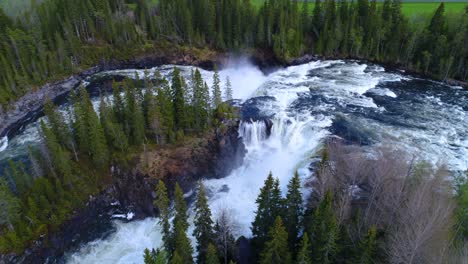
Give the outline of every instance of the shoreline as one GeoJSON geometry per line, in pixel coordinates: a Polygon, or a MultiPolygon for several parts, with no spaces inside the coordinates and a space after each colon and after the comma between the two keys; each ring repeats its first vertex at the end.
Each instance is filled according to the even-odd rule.
{"type": "Polygon", "coordinates": [[[62,80],[45,84],[35,91],[27,94],[22,97],[5,110],[0,108],[0,138],[8,137],[18,131],[27,122],[37,117],[47,99],[57,101],[64,97],[71,91],[75,89],[88,77],[100,72],[113,70],[130,69],[146,69],[166,64],[185,65],[197,66],[201,68],[210,70],[214,68],[214,65],[226,65],[231,57],[240,57],[244,56],[262,71],[266,74],[279,67],[285,67],[303,64],[317,60],[354,60],[365,63],[376,64],[383,66],[386,70],[397,71],[402,74],[428,79],[448,85],[455,86],[460,86],[464,89],[468,89],[468,82],[450,79],[444,81],[435,79],[431,76],[422,74],[403,67],[397,64],[362,58],[331,56],[323,56],[307,54],[286,62],[278,60],[270,51],[248,50],[242,53],[230,53],[213,51],[206,57],[200,59],[193,50],[189,52],[178,50],[166,54],[156,53],[148,54],[133,58],[126,61],[112,61],[104,62],[62,80]]]}

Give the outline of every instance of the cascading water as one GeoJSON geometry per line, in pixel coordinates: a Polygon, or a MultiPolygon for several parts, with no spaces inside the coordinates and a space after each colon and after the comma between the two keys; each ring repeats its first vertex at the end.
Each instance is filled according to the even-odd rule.
{"type": "MultiPolygon", "coordinates": [[[[283,192],[294,171],[298,170],[302,179],[309,176],[308,166],[311,157],[323,139],[334,133],[349,139],[358,138],[378,145],[385,141],[415,153],[420,153],[421,158],[433,160],[441,152],[451,159],[450,167],[454,170],[462,170],[467,168],[468,138],[468,126],[466,120],[468,104],[463,98],[468,96],[466,92],[437,84],[439,90],[430,92],[416,89],[412,86],[417,80],[404,77],[396,73],[386,73],[381,67],[341,61],[324,61],[290,67],[273,73],[267,77],[254,78],[263,82],[254,90],[250,88],[252,99],[248,101],[258,110],[255,114],[261,117],[270,117],[271,129],[263,118],[254,121],[245,119],[240,125],[239,134],[245,143],[247,152],[242,166],[236,169],[225,178],[205,180],[204,184],[209,193],[209,204],[214,216],[227,209],[238,224],[236,235],[251,235],[250,227],[256,208],[255,200],[267,174],[271,171],[275,177],[279,178],[283,192]],[[455,120],[457,121],[448,132],[443,131],[455,120]],[[458,96],[450,96],[432,95],[439,93],[444,93],[458,96]],[[411,110],[413,114],[404,113],[411,110]]],[[[142,262],[142,253],[147,244],[148,237],[153,238],[151,248],[160,246],[157,219],[146,219],[130,223],[135,230],[127,228],[127,224],[116,221],[117,232],[109,238],[86,245],[69,257],[69,263],[90,263],[94,262],[125,263],[132,257],[132,262],[142,262]],[[126,237],[142,233],[138,230],[150,230],[137,246],[131,239],[130,245],[126,237]]],[[[425,81],[422,85],[425,89],[429,82],[425,81]]]]}
{"type": "MultiPolygon", "coordinates": [[[[318,61],[278,70],[266,76],[253,66],[236,65],[220,72],[224,86],[225,77],[230,76],[236,98],[247,100],[252,112],[240,123],[239,134],[245,143],[247,151],[243,164],[222,179],[210,179],[204,181],[209,197],[209,204],[215,217],[222,210],[228,209],[238,225],[236,235],[251,235],[250,227],[256,207],[255,200],[266,177],[270,171],[279,178],[283,192],[294,171],[298,170],[302,180],[309,176],[308,166],[322,140],[331,135],[337,135],[351,141],[360,142],[370,148],[384,144],[390,144],[394,147],[404,149],[422,159],[434,162],[445,161],[453,172],[468,169],[468,91],[434,82],[405,76],[398,72],[386,72],[382,67],[350,61],[318,61]]],[[[69,263],[143,263],[142,251],[148,247],[158,247],[161,243],[157,218],[147,219],[125,223],[119,220],[114,221],[116,231],[107,237],[89,243],[67,254],[65,260],[69,263]]],[[[24,133],[10,138],[8,146],[0,155],[15,152],[16,148],[21,146],[19,139],[27,137],[24,133]]],[[[164,76],[170,76],[173,65],[166,65],[149,70],[150,77],[157,70],[164,76]]],[[[133,78],[136,70],[126,70],[102,73],[104,75],[123,75],[133,78]]],[[[212,72],[201,70],[201,74],[209,85],[212,81],[212,72]]],[[[193,66],[179,66],[183,75],[188,76],[193,66]]],[[[140,78],[144,76],[144,71],[136,71],[140,78]]]]}
{"type": "Polygon", "coordinates": [[[6,136],[0,139],[0,152],[4,151],[8,146],[8,137],[6,136]]]}

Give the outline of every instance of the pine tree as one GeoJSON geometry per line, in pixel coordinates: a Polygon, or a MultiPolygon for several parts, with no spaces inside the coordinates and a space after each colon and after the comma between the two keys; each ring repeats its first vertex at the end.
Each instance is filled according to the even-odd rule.
{"type": "Polygon", "coordinates": [[[362,264],[368,264],[375,263],[376,261],[377,241],[376,234],[377,236],[377,231],[375,226],[372,226],[368,231],[368,232],[364,238],[359,242],[358,248],[356,252],[356,256],[353,262],[353,263],[362,264]]]}
{"type": "Polygon", "coordinates": [[[114,115],[115,112],[109,106],[105,99],[101,97],[100,109],[99,111],[100,115],[100,121],[102,125],[105,135],[105,137],[109,143],[109,147],[111,147],[115,150],[117,150],[121,152],[125,152],[128,148],[128,140],[126,135],[122,126],[114,115]]]}
{"type": "Polygon", "coordinates": [[[177,251],[176,251],[173,256],[171,260],[171,264],[186,264],[186,262],[184,262],[184,261],[177,251]]]}
{"type": "Polygon", "coordinates": [[[319,206],[315,211],[313,221],[310,232],[312,241],[311,246],[314,262],[315,263],[333,263],[336,257],[338,250],[338,244],[337,244],[339,232],[337,221],[332,208],[332,195],[331,191],[328,191],[319,206]]]}
{"type": "Polygon", "coordinates": [[[4,171],[6,172],[6,176],[13,180],[17,194],[21,196],[23,194],[31,187],[33,181],[32,177],[28,174],[24,165],[21,161],[15,162],[12,161],[14,160],[9,160],[8,163],[8,168],[4,171]]]}
{"type": "Polygon", "coordinates": [[[72,169],[68,155],[68,154],[59,143],[57,139],[52,130],[48,128],[45,124],[43,120],[41,120],[40,124],[44,139],[49,153],[53,168],[51,168],[55,174],[59,174],[61,180],[65,185],[71,186],[72,182],[71,183],[72,173],[72,169]]]}
{"type": "Polygon", "coordinates": [[[302,195],[300,191],[300,181],[298,172],[296,170],[294,177],[290,181],[288,185],[288,189],[285,201],[286,205],[285,222],[286,229],[289,235],[289,247],[292,252],[294,252],[298,244],[298,236],[302,226],[303,208],[303,204],[302,195]]]}
{"type": "Polygon", "coordinates": [[[275,221],[269,232],[268,236],[269,240],[266,242],[265,247],[261,254],[260,264],[268,264],[272,263],[279,264],[287,264],[291,263],[291,256],[290,252],[288,248],[288,234],[284,227],[280,216],[278,216],[275,221]]]}
{"type": "Polygon", "coordinates": [[[229,76],[228,78],[227,76],[226,81],[225,96],[226,100],[232,100],[233,98],[233,91],[232,86],[230,80],[229,76]]]}
{"type": "Polygon", "coordinates": [[[162,130],[165,135],[166,140],[173,141],[173,133],[175,120],[174,119],[174,110],[172,102],[171,88],[166,80],[163,79],[161,88],[159,88],[156,99],[157,101],[158,107],[162,117],[162,130]]]}
{"type": "Polygon", "coordinates": [[[220,79],[217,67],[215,67],[215,70],[213,78],[212,95],[212,106],[215,110],[222,102],[222,96],[220,84],[220,79]]]}
{"type": "Polygon", "coordinates": [[[209,91],[207,85],[203,81],[200,71],[196,69],[193,76],[193,103],[192,103],[194,111],[194,122],[195,126],[194,126],[197,131],[202,131],[207,128],[210,108],[210,102],[209,91]]]}
{"type": "Polygon", "coordinates": [[[52,102],[48,100],[44,106],[44,112],[47,117],[48,123],[59,142],[63,146],[75,152],[76,154],[76,147],[69,129],[68,125],[66,124],[65,119],[61,113],[57,111],[56,107],[52,102]]]}
{"type": "Polygon", "coordinates": [[[176,254],[184,263],[193,263],[192,252],[193,254],[193,249],[190,243],[190,241],[186,234],[189,224],[188,225],[187,207],[186,203],[183,197],[183,193],[178,183],[176,183],[175,188],[175,196],[174,200],[175,206],[175,215],[173,221],[173,233],[174,250],[173,262],[176,258],[176,254]]]}
{"type": "Polygon", "coordinates": [[[440,35],[445,34],[446,30],[445,21],[446,21],[444,13],[445,9],[445,5],[442,1],[437,9],[432,18],[429,25],[429,30],[432,34],[434,37],[438,37],[440,35]]]}
{"type": "Polygon", "coordinates": [[[216,249],[214,245],[210,243],[209,245],[208,243],[207,252],[206,261],[203,263],[210,264],[220,264],[219,259],[217,255],[216,249]]]}
{"type": "Polygon", "coordinates": [[[144,253],[144,263],[147,264],[155,264],[155,260],[156,261],[148,248],[145,248],[144,253]]]}
{"type": "Polygon", "coordinates": [[[159,212],[159,223],[162,227],[162,238],[165,250],[169,252],[173,252],[173,247],[171,239],[170,226],[169,220],[170,216],[169,205],[169,200],[166,186],[162,180],[159,180],[158,184],[156,188],[156,199],[153,204],[158,208],[159,212]]]}
{"type": "Polygon", "coordinates": [[[261,249],[264,245],[268,237],[268,233],[270,229],[273,225],[277,217],[282,215],[283,202],[281,198],[281,194],[279,188],[279,181],[274,179],[272,173],[270,173],[265,181],[264,186],[261,188],[260,193],[256,201],[258,206],[254,222],[252,224],[253,243],[255,247],[261,249]]]}
{"type": "Polygon", "coordinates": [[[175,126],[176,130],[182,130],[187,127],[186,118],[186,114],[185,97],[184,90],[182,80],[179,69],[176,66],[173,71],[172,78],[172,82],[171,91],[173,106],[175,126]]]}
{"type": "Polygon", "coordinates": [[[203,185],[200,181],[198,189],[198,192],[195,205],[195,215],[194,222],[195,228],[193,234],[197,241],[197,253],[198,251],[197,263],[205,263],[207,259],[208,247],[213,241],[214,236],[213,231],[213,222],[211,218],[211,211],[208,205],[207,200],[206,193],[203,185]]]}
{"type": "Polygon", "coordinates": [[[101,125],[98,117],[94,109],[86,89],[82,86],[79,91],[79,98],[74,97],[75,104],[74,107],[75,118],[74,129],[75,129],[79,144],[79,149],[83,152],[87,153],[91,158],[94,164],[102,168],[107,162],[108,156],[108,152],[106,140],[104,133],[104,130],[101,125]]]}
{"type": "Polygon", "coordinates": [[[6,225],[12,231],[14,227],[13,224],[17,221],[21,213],[20,209],[20,200],[16,197],[14,195],[11,190],[6,181],[3,177],[0,177],[0,225],[6,225]]]}
{"type": "Polygon", "coordinates": [[[183,263],[193,263],[192,252],[193,254],[193,249],[191,245],[190,241],[186,233],[186,229],[183,222],[179,220],[174,223],[174,245],[175,243],[174,259],[176,258],[175,256],[177,255],[182,259],[183,263]]]}
{"type": "Polygon", "coordinates": [[[307,233],[304,233],[303,235],[297,256],[297,260],[296,263],[299,264],[311,264],[312,262],[312,260],[310,250],[310,244],[309,239],[307,233]]]}
{"type": "Polygon", "coordinates": [[[99,167],[104,167],[108,160],[108,152],[106,140],[103,129],[101,125],[98,117],[90,102],[87,108],[86,118],[87,116],[87,122],[88,134],[90,145],[90,151],[91,157],[95,165],[99,167]]]}
{"type": "Polygon", "coordinates": [[[315,39],[317,40],[322,30],[323,19],[322,16],[322,5],[320,0],[315,0],[315,2],[312,19],[312,27],[315,39]]]}
{"type": "Polygon", "coordinates": [[[145,139],[145,127],[144,116],[141,108],[140,101],[141,95],[136,93],[136,89],[133,84],[133,82],[127,82],[125,89],[125,101],[126,101],[124,113],[125,118],[124,122],[126,125],[127,134],[131,143],[138,146],[144,143],[145,139]]]}

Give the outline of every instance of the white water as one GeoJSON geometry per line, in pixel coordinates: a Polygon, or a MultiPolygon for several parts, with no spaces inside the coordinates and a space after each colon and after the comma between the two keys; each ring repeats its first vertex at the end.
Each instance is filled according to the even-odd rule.
{"type": "MultiPolygon", "coordinates": [[[[272,96],[277,100],[262,102],[257,104],[266,115],[274,114],[271,136],[267,137],[265,122],[261,121],[249,123],[243,122],[238,130],[246,145],[247,152],[243,165],[224,178],[203,181],[209,193],[209,204],[214,216],[227,207],[239,225],[236,235],[251,236],[250,226],[256,209],[255,199],[267,175],[271,170],[275,177],[279,178],[283,192],[294,171],[298,170],[302,179],[309,177],[308,167],[310,159],[323,139],[330,134],[328,128],[333,122],[333,106],[323,103],[323,111],[316,113],[307,109],[293,108],[293,103],[301,96],[308,93],[310,89],[318,89],[328,98],[334,99],[340,104],[344,105],[352,103],[364,108],[378,108],[371,98],[362,95],[380,82],[402,80],[401,76],[383,73],[383,69],[377,68],[371,73],[365,72],[366,65],[348,64],[337,62],[317,62],[291,67],[276,72],[267,77],[256,71],[244,75],[242,70],[237,69],[240,78],[232,78],[235,94],[243,99],[254,96],[272,96]],[[335,80],[325,76],[308,76],[309,70],[329,67],[336,66],[330,75],[335,75],[335,80]],[[240,79],[245,83],[241,86],[236,82],[240,79]],[[329,115],[324,113],[330,111],[329,115]]],[[[96,241],[83,247],[69,258],[69,263],[112,263],[123,263],[132,258],[131,263],[141,263],[144,247],[160,247],[159,228],[156,219],[147,219],[126,224],[116,221],[118,232],[110,238],[96,241]],[[140,230],[151,230],[137,247],[133,244],[129,247],[126,237],[140,235],[140,230]],[[150,237],[153,243],[146,243],[150,237]]],[[[391,90],[383,92],[388,96],[397,97],[391,90]]],[[[229,72],[230,76],[236,76],[230,71],[222,71],[221,75],[229,72]]],[[[203,76],[209,78],[210,74],[202,70],[203,76]]],[[[160,69],[163,75],[168,74],[165,69],[160,69]]],[[[188,72],[190,68],[181,67],[183,71],[188,72]]]]}
{"type": "MultiPolygon", "coordinates": [[[[338,115],[356,129],[365,132],[374,138],[376,145],[386,142],[432,162],[445,161],[453,171],[468,169],[468,113],[464,108],[462,96],[467,96],[466,91],[440,85],[435,92],[422,87],[417,89],[404,83],[408,78],[396,73],[388,73],[381,67],[342,61],[320,61],[281,69],[265,77],[256,67],[241,62],[237,62],[220,71],[223,87],[226,76],[230,76],[234,91],[234,97],[245,100],[259,96],[272,96],[274,100],[257,98],[256,105],[265,116],[272,116],[273,125],[270,137],[267,137],[265,122],[243,122],[238,130],[246,145],[247,152],[243,165],[224,178],[203,181],[209,193],[209,203],[215,217],[221,209],[228,208],[240,226],[236,235],[251,235],[250,225],[254,218],[255,200],[267,174],[272,171],[274,176],[279,178],[283,192],[294,171],[298,170],[302,179],[309,177],[308,164],[324,138],[331,134],[331,126],[338,115]],[[444,97],[444,93],[450,97],[454,102],[444,97]]],[[[91,242],[66,255],[68,263],[143,263],[143,249],[160,246],[161,242],[157,219],[149,218],[144,220],[125,223],[119,220],[113,221],[117,231],[108,237],[91,242]]],[[[30,123],[25,130],[32,129],[34,133],[24,133],[11,139],[7,150],[1,153],[6,153],[11,146],[22,146],[21,138],[34,143],[37,128],[30,123]]],[[[169,77],[174,65],[166,65],[149,70],[150,77],[157,70],[164,76],[169,77]]],[[[135,69],[102,73],[124,75],[134,77],[135,69]]],[[[201,70],[202,75],[209,86],[212,82],[212,72],[201,70]]],[[[179,66],[183,76],[188,77],[193,66],[179,66]]],[[[136,71],[141,79],[145,71],[136,71]]],[[[117,217],[129,217],[130,213],[117,217]]],[[[428,82],[419,85],[432,85],[428,82]]]]}
{"type": "Polygon", "coordinates": [[[8,137],[6,136],[0,139],[0,152],[4,151],[8,146],[8,137]]]}

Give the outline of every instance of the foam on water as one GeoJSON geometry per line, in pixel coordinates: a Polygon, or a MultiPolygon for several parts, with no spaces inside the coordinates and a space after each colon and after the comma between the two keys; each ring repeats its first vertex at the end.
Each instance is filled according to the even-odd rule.
{"type": "MultiPolygon", "coordinates": [[[[257,96],[270,96],[276,100],[258,101],[257,106],[262,114],[273,116],[270,136],[265,121],[255,121],[247,120],[240,123],[239,134],[243,139],[247,150],[243,165],[224,178],[204,180],[209,196],[209,205],[215,217],[221,210],[228,209],[239,227],[236,231],[236,235],[251,236],[250,226],[256,209],[255,200],[267,174],[271,171],[280,181],[283,194],[288,181],[297,169],[302,179],[308,178],[310,172],[307,168],[312,156],[324,138],[330,135],[329,128],[338,114],[348,120],[349,124],[364,128],[375,136],[379,142],[386,141],[428,160],[436,162],[435,157],[448,159],[449,167],[455,170],[465,169],[468,162],[468,135],[467,114],[462,106],[451,104],[432,94],[425,98],[427,104],[415,105],[420,111],[409,117],[410,121],[395,116],[392,101],[388,106],[382,105],[383,100],[402,100],[402,107],[409,107],[412,103],[401,97],[408,93],[415,104],[420,101],[416,96],[417,92],[386,84],[412,80],[395,73],[387,73],[382,67],[342,61],[319,61],[278,70],[267,76],[255,71],[244,73],[242,69],[224,70],[220,75],[237,72],[241,78],[232,78],[235,96],[244,99],[257,96]],[[246,84],[239,88],[235,79],[245,79],[246,84]]],[[[145,247],[157,247],[161,245],[159,230],[156,219],[150,218],[145,220],[128,223],[114,222],[118,227],[117,232],[109,238],[93,242],[84,246],[69,259],[71,263],[119,263],[128,262],[143,263],[142,253],[145,247]],[[141,243],[128,242],[129,235],[131,242],[141,238],[141,243]]],[[[165,66],[157,68],[163,76],[169,76],[174,66],[165,66]]],[[[203,77],[210,82],[213,73],[201,70],[203,77]]],[[[181,70],[186,77],[192,67],[180,66],[181,70]]],[[[410,107],[403,111],[411,111],[410,107]]],[[[189,233],[194,229],[191,225],[189,233]]]]}
{"type": "Polygon", "coordinates": [[[8,146],[8,137],[6,136],[0,139],[0,152],[4,151],[8,146]]]}
{"type": "MultiPolygon", "coordinates": [[[[266,177],[270,171],[279,178],[283,192],[294,171],[298,170],[302,179],[309,177],[309,163],[323,139],[330,135],[334,125],[341,120],[345,121],[342,126],[347,129],[342,136],[356,132],[372,137],[373,147],[385,142],[431,162],[445,161],[453,171],[468,169],[468,92],[434,82],[403,76],[397,73],[387,73],[383,67],[350,61],[318,61],[276,70],[267,77],[259,70],[243,61],[236,61],[220,71],[222,86],[224,90],[226,77],[230,77],[235,97],[244,100],[260,96],[267,96],[265,100],[252,99],[262,116],[271,116],[272,126],[270,131],[265,121],[242,120],[238,134],[243,138],[247,151],[243,164],[222,179],[211,179],[203,181],[209,194],[209,204],[215,217],[221,210],[228,208],[239,227],[235,235],[251,236],[250,227],[256,207],[255,200],[266,177]]],[[[143,263],[143,249],[161,246],[160,229],[154,217],[139,221],[125,222],[114,220],[116,232],[107,237],[84,245],[76,251],[68,254],[66,259],[70,263],[143,263]]],[[[28,151],[26,145],[37,143],[39,139],[38,121],[25,126],[19,135],[0,140],[0,160],[28,151]]],[[[134,78],[136,71],[140,79],[144,77],[145,70],[124,70],[102,73],[97,75],[122,75],[134,78]]],[[[157,71],[170,80],[174,65],[165,65],[148,70],[150,78],[157,71]]],[[[203,78],[210,87],[213,81],[213,72],[200,69],[203,78]]],[[[193,66],[177,66],[188,81],[193,66]]],[[[99,104],[99,98],[93,98],[93,105],[96,110],[99,104]]],[[[127,214],[115,217],[130,218],[127,214]]],[[[63,105],[59,110],[66,111],[63,105]]]]}
{"type": "Polygon", "coordinates": [[[151,248],[162,243],[160,233],[160,228],[155,218],[149,218],[145,219],[126,223],[117,220],[112,223],[117,230],[105,239],[100,239],[87,244],[80,249],[80,254],[75,254],[68,256],[68,263],[84,264],[103,263],[116,264],[143,263],[143,250],[146,248],[151,248]]]}

